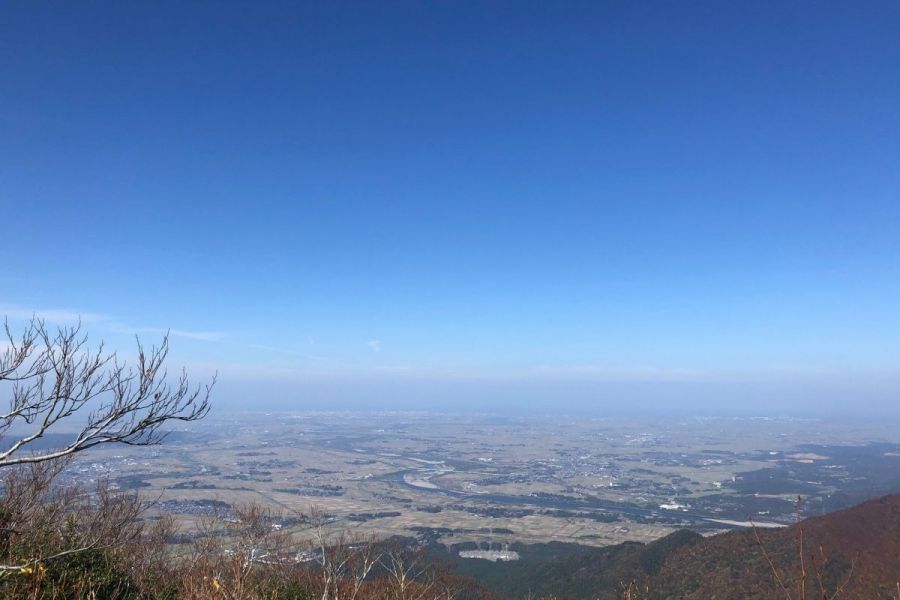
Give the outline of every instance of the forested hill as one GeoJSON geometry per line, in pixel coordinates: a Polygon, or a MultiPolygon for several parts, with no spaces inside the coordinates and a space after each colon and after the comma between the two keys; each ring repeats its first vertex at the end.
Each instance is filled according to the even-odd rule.
{"type": "Polygon", "coordinates": [[[617,599],[621,597],[622,584],[637,580],[643,580],[659,570],[664,559],[678,548],[695,544],[703,540],[701,535],[685,530],[681,530],[648,544],[630,542],[599,548],[555,542],[546,544],[525,545],[517,544],[510,547],[520,553],[520,560],[506,563],[493,563],[477,560],[461,560],[455,566],[456,572],[473,578],[486,588],[506,598],[549,597],[566,598],[617,599]]]}
{"type": "Polygon", "coordinates": [[[660,570],[647,581],[655,597],[703,599],[715,598],[786,597],[773,575],[773,565],[783,584],[791,590],[794,600],[803,596],[795,591],[805,586],[806,598],[817,598],[832,597],[839,588],[843,591],[838,597],[860,599],[897,598],[897,583],[900,579],[900,495],[890,495],[820,517],[809,518],[789,528],[774,530],[744,530],[710,537],[697,544],[679,548],[666,558],[660,570]],[[803,543],[803,565],[799,553],[801,538],[803,543]]]}
{"type": "Polygon", "coordinates": [[[732,599],[788,597],[780,586],[788,587],[792,599],[832,597],[840,588],[841,599],[897,598],[900,575],[900,495],[890,495],[820,517],[809,518],[789,528],[735,531],[706,538],[683,530],[649,544],[627,543],[601,548],[587,548],[565,544],[547,544],[517,547],[523,557],[518,562],[493,564],[481,561],[458,561],[455,571],[471,576],[486,587],[508,598],[548,596],[605,600],[622,597],[623,586],[633,582],[639,598],[732,599]],[[803,542],[803,566],[800,560],[800,538],[803,542]]]}

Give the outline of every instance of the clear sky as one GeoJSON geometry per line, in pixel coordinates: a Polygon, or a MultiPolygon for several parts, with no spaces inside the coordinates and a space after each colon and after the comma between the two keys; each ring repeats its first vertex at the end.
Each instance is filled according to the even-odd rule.
{"type": "Polygon", "coordinates": [[[238,406],[597,410],[884,411],[900,407],[900,4],[893,2],[323,2],[315,4],[262,2],[22,2],[0,7],[0,310],[16,322],[35,311],[55,322],[80,314],[90,333],[129,353],[134,332],[150,342],[171,329],[174,360],[201,374],[219,368],[221,403],[238,406]]]}

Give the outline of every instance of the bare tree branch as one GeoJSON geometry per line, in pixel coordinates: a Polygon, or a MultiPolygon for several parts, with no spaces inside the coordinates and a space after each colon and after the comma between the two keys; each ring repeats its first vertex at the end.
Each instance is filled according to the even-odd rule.
{"type": "Polygon", "coordinates": [[[201,386],[192,386],[183,371],[173,384],[169,382],[165,365],[168,354],[168,335],[159,346],[146,351],[138,340],[138,357],[134,367],[120,361],[115,353],[106,352],[102,343],[94,350],[88,349],[88,338],[81,330],[81,324],[49,330],[41,320],[33,318],[19,338],[13,335],[8,324],[4,326],[9,345],[0,356],[0,384],[6,383],[11,390],[9,411],[0,416],[0,442],[14,428],[27,430],[0,452],[0,468],[56,460],[104,443],[121,443],[129,445],[152,445],[161,442],[165,436],[163,424],[178,421],[188,422],[202,418],[209,410],[209,394],[216,380],[201,386]],[[77,413],[86,415],[86,419],[69,442],[56,449],[38,451],[31,444],[77,413]]]}

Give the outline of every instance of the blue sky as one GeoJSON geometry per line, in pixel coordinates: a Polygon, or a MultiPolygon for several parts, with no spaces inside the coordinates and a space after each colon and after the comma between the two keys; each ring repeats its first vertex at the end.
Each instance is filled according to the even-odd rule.
{"type": "Polygon", "coordinates": [[[900,392],[900,5],[892,2],[686,3],[69,3],[6,3],[0,21],[0,199],[2,214],[0,309],[15,321],[36,311],[55,322],[80,314],[91,334],[129,352],[133,333],[150,340],[171,329],[174,359],[200,374],[219,369],[221,402],[293,408],[384,407],[594,409],[681,407],[687,410],[889,410],[900,392]]]}

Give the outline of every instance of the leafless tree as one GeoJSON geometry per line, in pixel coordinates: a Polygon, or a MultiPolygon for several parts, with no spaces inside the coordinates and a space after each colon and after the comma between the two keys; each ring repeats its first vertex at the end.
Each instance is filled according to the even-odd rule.
{"type": "Polygon", "coordinates": [[[297,551],[294,535],[282,528],[282,515],[270,508],[257,503],[232,506],[232,517],[225,522],[230,543],[225,553],[228,587],[230,598],[239,599],[250,596],[250,578],[254,568],[262,566],[272,573],[282,573],[294,564],[297,551]]]}
{"type": "Polygon", "coordinates": [[[144,532],[136,523],[144,505],[135,494],[118,492],[103,480],[94,488],[52,485],[56,477],[75,454],[106,442],[140,446],[159,443],[165,437],[164,424],[175,421],[195,421],[209,412],[208,396],[216,378],[206,386],[191,387],[185,373],[170,385],[165,368],[169,342],[164,338],[161,345],[146,352],[139,342],[137,362],[132,367],[120,361],[115,353],[106,352],[102,343],[95,349],[89,348],[80,324],[50,331],[40,319],[32,319],[20,336],[14,336],[7,321],[4,326],[8,343],[0,347],[0,393],[9,393],[9,409],[0,416],[0,490],[0,573],[12,571],[26,572],[47,561],[92,549],[112,548],[135,542],[144,532]],[[64,441],[49,447],[36,442],[50,434],[59,433],[64,441]]]}
{"type": "Polygon", "coordinates": [[[410,550],[400,545],[385,553],[380,563],[386,574],[389,586],[390,600],[424,600],[428,598],[440,598],[442,594],[434,591],[436,583],[435,577],[423,560],[423,552],[419,549],[410,550]]]}
{"type": "Polygon", "coordinates": [[[297,546],[295,536],[282,527],[282,515],[262,504],[233,505],[226,510],[216,509],[199,521],[191,553],[178,561],[186,566],[180,596],[188,599],[216,597],[231,600],[247,600],[260,597],[255,589],[261,574],[272,581],[289,577],[296,564],[297,546]]]}
{"type": "Polygon", "coordinates": [[[2,482],[4,495],[0,512],[0,530],[2,539],[0,572],[27,571],[44,562],[87,550],[117,547],[135,541],[141,534],[141,527],[136,523],[142,507],[137,495],[118,493],[111,489],[107,481],[101,479],[92,490],[78,486],[55,487],[50,484],[59,469],[58,465],[45,462],[7,470],[2,482]]]}
{"type": "Polygon", "coordinates": [[[132,367],[120,361],[115,353],[106,352],[102,343],[94,350],[90,349],[80,324],[49,330],[40,319],[32,319],[20,337],[13,335],[7,321],[5,327],[8,345],[0,355],[0,384],[7,384],[11,396],[9,410],[0,416],[0,442],[6,441],[0,455],[0,468],[62,458],[104,443],[120,443],[132,445],[150,445],[159,443],[165,435],[161,426],[174,421],[192,421],[202,418],[209,410],[208,397],[215,378],[208,385],[192,387],[184,371],[173,385],[168,381],[165,363],[168,352],[168,338],[147,353],[139,341],[137,363],[132,367]],[[62,422],[73,422],[76,414],[86,417],[69,441],[58,448],[39,450],[32,444],[62,422]],[[15,431],[13,442],[6,439],[15,431]]]}
{"type": "Polygon", "coordinates": [[[807,567],[807,559],[805,553],[805,537],[802,518],[803,497],[797,496],[795,503],[796,517],[797,547],[799,567],[799,574],[795,577],[797,588],[793,590],[788,572],[782,575],[764,544],[758,529],[752,520],[750,522],[756,543],[772,575],[779,592],[784,595],[785,600],[806,600],[808,590],[815,597],[824,600],[834,600],[844,597],[845,591],[854,574],[855,560],[851,562],[849,571],[843,581],[838,584],[833,591],[828,590],[823,577],[823,572],[828,560],[821,545],[819,549],[819,557],[811,552],[808,559],[816,578],[817,589],[807,587],[808,576],[807,567]]]}
{"type": "Polygon", "coordinates": [[[313,531],[313,550],[318,567],[321,580],[321,600],[355,600],[359,594],[365,581],[380,559],[380,555],[376,551],[376,540],[372,537],[351,536],[344,529],[332,536],[328,530],[329,518],[321,509],[315,507],[310,510],[309,518],[313,531]]]}

